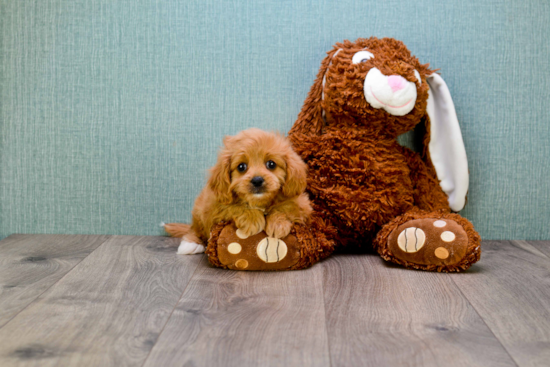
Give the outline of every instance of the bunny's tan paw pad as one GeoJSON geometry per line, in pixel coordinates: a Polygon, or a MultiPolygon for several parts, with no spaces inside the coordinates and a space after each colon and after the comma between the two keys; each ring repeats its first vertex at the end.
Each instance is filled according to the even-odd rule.
{"type": "Polygon", "coordinates": [[[300,258],[300,251],[298,242],[295,236],[291,234],[282,239],[268,237],[264,231],[249,237],[243,236],[242,232],[233,225],[228,225],[221,231],[217,244],[217,252],[220,263],[230,269],[239,270],[284,270],[288,269],[297,263],[300,258]]]}
{"type": "Polygon", "coordinates": [[[443,219],[424,218],[407,221],[391,233],[388,239],[388,246],[390,251],[396,258],[406,262],[421,265],[450,265],[458,263],[464,258],[467,253],[468,245],[468,237],[466,232],[462,226],[453,220],[449,219],[443,219]]]}

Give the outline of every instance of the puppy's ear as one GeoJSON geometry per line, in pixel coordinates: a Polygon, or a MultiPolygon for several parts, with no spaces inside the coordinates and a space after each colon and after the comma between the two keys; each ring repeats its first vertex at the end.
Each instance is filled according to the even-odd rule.
{"type": "Polygon", "coordinates": [[[291,197],[299,195],[305,191],[307,183],[307,166],[298,155],[294,151],[290,151],[286,157],[286,174],[287,174],[285,182],[282,188],[283,194],[287,197],[291,197]]]}
{"type": "Polygon", "coordinates": [[[224,143],[225,147],[219,152],[218,159],[215,165],[211,170],[211,174],[207,184],[214,193],[219,201],[223,204],[229,204],[234,200],[230,189],[231,179],[231,151],[227,148],[228,138],[224,138],[224,143]]]}

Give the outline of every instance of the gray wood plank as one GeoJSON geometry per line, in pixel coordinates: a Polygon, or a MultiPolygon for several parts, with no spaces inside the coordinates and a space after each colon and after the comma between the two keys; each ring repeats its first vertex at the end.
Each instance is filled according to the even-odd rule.
{"type": "Polygon", "coordinates": [[[176,256],[177,243],[174,238],[154,237],[113,236],[28,307],[0,329],[0,365],[4,367],[11,366],[133,366],[142,365],[203,256],[176,256]]]}
{"type": "Polygon", "coordinates": [[[60,279],[100,245],[107,240],[109,236],[67,235],[13,235],[0,241],[0,328],[37,298],[41,294],[60,279]]]}
{"type": "Polygon", "coordinates": [[[524,241],[536,248],[550,258],[550,241],[524,241]]]}
{"type": "Polygon", "coordinates": [[[452,276],[452,278],[519,366],[548,366],[550,362],[550,258],[525,241],[483,241],[482,246],[482,258],[472,273],[461,276],[452,276]]]}
{"type": "Polygon", "coordinates": [[[206,262],[196,273],[146,362],[145,366],[239,366],[329,366],[329,360],[322,290],[322,268],[319,264],[308,270],[285,272],[235,272],[207,267],[206,262]]]}
{"type": "Polygon", "coordinates": [[[388,264],[375,255],[335,255],[324,262],[324,290],[327,326],[332,366],[516,366],[511,358],[447,274],[408,270],[388,264]]]}

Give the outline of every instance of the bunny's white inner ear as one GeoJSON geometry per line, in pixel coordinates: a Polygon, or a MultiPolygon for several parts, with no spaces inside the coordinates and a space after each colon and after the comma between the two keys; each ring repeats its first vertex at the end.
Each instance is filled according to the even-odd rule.
{"type": "Polygon", "coordinates": [[[427,77],[429,88],[429,95],[427,105],[427,111],[430,121],[430,141],[428,147],[431,159],[436,171],[442,190],[447,194],[450,207],[453,211],[458,212],[464,207],[469,183],[469,178],[467,158],[462,136],[455,109],[449,89],[443,79],[437,73],[433,73],[427,77]]]}
{"type": "Polygon", "coordinates": [[[328,70],[332,64],[332,61],[341,50],[342,52],[342,49],[338,49],[332,56],[331,58],[328,66],[323,77],[321,91],[321,100],[324,100],[324,89],[326,82],[326,75],[328,72],[328,70]]]}
{"type": "MultiPolygon", "coordinates": [[[[326,75],[328,72],[328,70],[332,64],[332,61],[334,58],[342,49],[338,49],[333,55],[331,58],[328,66],[323,77],[321,88],[321,99],[323,102],[324,98],[324,89],[326,82],[326,75]]],[[[326,113],[324,109],[322,109],[321,113],[324,123],[326,123],[326,113]]]]}

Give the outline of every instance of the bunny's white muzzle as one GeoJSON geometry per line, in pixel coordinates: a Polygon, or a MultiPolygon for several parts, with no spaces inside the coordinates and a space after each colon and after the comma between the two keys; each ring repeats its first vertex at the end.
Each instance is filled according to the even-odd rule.
{"type": "Polygon", "coordinates": [[[368,73],[365,79],[364,86],[364,94],[367,102],[374,108],[381,108],[392,115],[399,116],[405,115],[413,109],[417,98],[417,94],[416,83],[408,81],[402,77],[397,75],[385,76],[377,68],[373,67],[368,73]]]}

